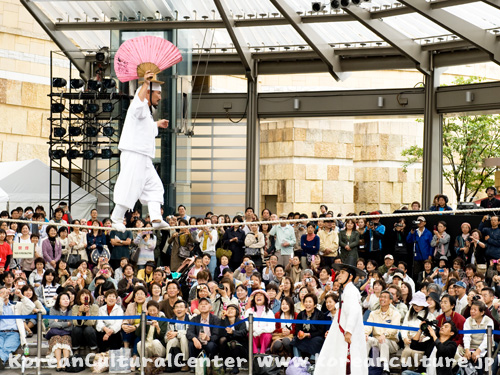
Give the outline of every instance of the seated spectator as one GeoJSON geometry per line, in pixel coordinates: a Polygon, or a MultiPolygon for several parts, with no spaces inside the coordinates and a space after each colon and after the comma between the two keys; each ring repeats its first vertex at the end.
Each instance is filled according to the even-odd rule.
{"type": "Polygon", "coordinates": [[[124,298],[133,291],[134,287],[138,280],[134,275],[134,267],[130,264],[126,264],[123,269],[123,275],[124,275],[123,279],[118,282],[118,288],[117,292],[119,297],[124,298]]]}
{"type": "MultiPolygon", "coordinates": [[[[197,276],[199,272],[204,270],[203,263],[202,265],[203,260],[202,257],[197,257],[195,260],[194,265],[188,273],[188,278],[190,282],[190,285],[193,286],[197,280],[197,276]]],[[[207,280],[208,282],[208,277],[207,280]]]]}
{"type": "MultiPolygon", "coordinates": [[[[397,352],[399,348],[398,341],[398,330],[396,329],[384,328],[365,326],[365,333],[367,337],[367,353],[369,354],[371,348],[376,347],[380,349],[380,358],[383,365],[383,369],[384,373],[389,373],[389,357],[397,352]]],[[[370,313],[368,320],[368,322],[385,324],[386,325],[398,325],[401,320],[401,317],[396,309],[391,309],[390,304],[392,297],[388,291],[383,291],[379,298],[380,304],[380,308],[370,313]]]]}
{"type": "MultiPolygon", "coordinates": [[[[0,370],[4,370],[7,363],[8,363],[10,355],[16,351],[20,345],[22,346],[26,345],[26,335],[24,325],[22,319],[11,320],[13,319],[0,319],[0,341],[2,345],[0,345],[0,370]]],[[[0,288],[0,316],[5,315],[21,315],[21,306],[12,304],[9,299],[9,291],[5,288],[0,288]]]]}
{"type": "Polygon", "coordinates": [[[269,256],[267,260],[265,262],[265,267],[263,268],[262,275],[263,279],[265,283],[274,282],[275,282],[279,285],[281,281],[281,279],[284,275],[284,268],[282,265],[278,265],[278,260],[277,256],[273,254],[269,256]],[[280,277],[278,282],[278,278],[275,272],[277,267],[279,267],[283,272],[280,277]]]}
{"type": "MultiPolygon", "coordinates": [[[[154,319],[147,322],[145,346],[145,358],[158,357],[165,357],[165,338],[167,331],[168,322],[160,321],[154,319]]],[[[156,301],[149,301],[147,304],[147,315],[153,317],[164,317],[163,313],[160,312],[159,305],[156,301]]],[[[140,339],[141,333],[141,322],[135,332],[138,339],[140,339]]],[[[141,347],[143,344],[141,340],[137,344],[137,349],[138,353],[141,353],[141,347]]]]}
{"type": "MultiPolygon", "coordinates": [[[[265,290],[260,289],[253,292],[252,293],[249,298],[249,306],[245,312],[245,317],[247,317],[251,311],[255,317],[270,319],[274,319],[274,315],[269,306],[270,299],[265,290]]],[[[270,346],[272,338],[272,333],[275,328],[273,323],[265,322],[254,322],[253,333],[253,353],[258,353],[265,354],[270,346]]]]}
{"type": "Polygon", "coordinates": [[[145,263],[145,265],[143,269],[139,268],[138,272],[137,273],[137,278],[140,280],[144,280],[148,284],[152,282],[153,280],[154,271],[156,267],[155,261],[150,260],[145,263]]]}
{"type": "MultiPolygon", "coordinates": [[[[30,315],[37,314],[39,311],[45,314],[45,310],[42,304],[38,299],[33,286],[29,285],[24,285],[20,290],[16,290],[16,294],[20,300],[16,305],[19,315],[30,315]]],[[[35,319],[29,319],[24,321],[25,332],[27,337],[33,337],[33,330],[36,326],[37,320],[35,319]]]]}
{"type": "MultiPolygon", "coordinates": [[[[71,336],[73,345],[73,351],[78,351],[82,343],[89,347],[93,351],[97,350],[98,347],[97,342],[97,336],[95,328],[96,320],[73,320],[73,328],[71,332],[71,336]]],[[[99,307],[94,303],[94,299],[89,290],[83,288],[76,296],[76,302],[72,309],[72,316],[97,316],[99,313],[99,307]]]]}
{"type": "Polygon", "coordinates": [[[447,205],[448,201],[448,197],[444,194],[440,194],[435,197],[436,204],[430,207],[428,211],[452,211],[453,209],[449,206],[447,205]]]}
{"type": "MultiPolygon", "coordinates": [[[[455,311],[456,300],[454,296],[444,295],[441,298],[441,304],[442,314],[436,318],[438,327],[441,327],[445,322],[452,321],[460,332],[463,328],[465,322],[465,318],[460,314],[455,311]]],[[[459,347],[463,348],[463,334],[459,334],[454,337],[454,341],[459,345],[459,347]]]]}
{"type": "MultiPolygon", "coordinates": [[[[421,292],[417,292],[413,295],[413,299],[410,303],[411,306],[407,314],[404,319],[402,326],[406,327],[419,328],[422,320],[423,319],[434,320],[429,316],[428,305],[426,301],[426,296],[421,292]]],[[[423,351],[416,351],[410,348],[411,343],[416,332],[407,330],[409,331],[402,331],[401,335],[405,346],[401,355],[401,360],[403,368],[410,367],[416,367],[413,359],[417,358],[418,363],[422,359],[423,351]]]]}
{"type": "Polygon", "coordinates": [[[182,299],[182,294],[178,283],[172,280],[167,283],[166,288],[166,295],[159,305],[161,310],[164,314],[166,318],[170,319],[174,319],[174,307],[177,300],[182,299]]]}
{"type": "Polygon", "coordinates": [[[255,266],[254,262],[247,257],[244,257],[244,262],[235,270],[234,274],[234,278],[239,280],[243,283],[250,280],[251,275],[252,275],[255,270],[255,266]]]}
{"type": "Polygon", "coordinates": [[[401,324],[402,324],[409,310],[407,305],[401,301],[401,289],[398,285],[392,284],[387,287],[387,290],[391,293],[393,298],[392,302],[392,306],[399,312],[402,319],[401,324]]]}
{"type": "Polygon", "coordinates": [[[478,229],[474,229],[471,233],[470,238],[468,242],[469,252],[472,253],[473,259],[473,264],[482,265],[487,265],[486,254],[487,250],[487,246],[485,242],[483,242],[482,233],[478,229]]]}
{"type": "MultiPolygon", "coordinates": [[[[325,337],[326,325],[296,323],[295,332],[292,342],[294,356],[308,355],[310,356],[318,354],[321,350],[325,337]]],[[[309,320],[313,321],[326,320],[328,319],[316,308],[318,301],[316,294],[309,293],[304,298],[304,310],[297,314],[297,320],[309,320]]]]}
{"type": "Polygon", "coordinates": [[[275,314],[280,311],[280,307],[281,303],[280,300],[276,299],[276,298],[278,291],[278,287],[275,283],[271,283],[267,286],[266,291],[270,299],[270,303],[269,305],[270,309],[274,312],[272,313],[275,314]]]}
{"type": "Polygon", "coordinates": [[[115,289],[118,287],[118,283],[114,278],[114,274],[112,269],[110,265],[107,264],[102,267],[102,269],[97,272],[94,278],[88,287],[89,291],[94,291],[96,279],[100,278],[104,278],[105,283],[107,281],[112,283],[115,289]]]}
{"type": "MultiPolygon", "coordinates": [[[[189,371],[189,367],[185,364],[188,360],[189,356],[189,348],[187,336],[188,325],[180,323],[173,323],[167,322],[167,331],[165,336],[166,346],[166,354],[167,358],[172,348],[179,348],[183,357],[181,361],[184,364],[181,370],[183,372],[189,371]]],[[[187,303],[182,300],[177,300],[174,304],[173,309],[174,315],[174,319],[178,321],[184,321],[189,322],[190,320],[186,312],[188,307],[187,303]]]]}
{"type": "Polygon", "coordinates": [[[223,278],[220,282],[220,284],[216,286],[215,291],[212,295],[213,307],[213,311],[218,317],[222,319],[225,310],[230,304],[234,304],[238,305],[238,298],[234,297],[235,289],[234,283],[228,278],[223,278]],[[221,285],[224,288],[220,288],[221,285]]]}
{"type": "Polygon", "coordinates": [[[429,320],[436,320],[437,316],[441,314],[440,300],[439,297],[440,293],[434,292],[430,292],[428,296],[426,298],[427,303],[429,304],[428,309],[428,313],[429,320]]]}
{"type": "MultiPolygon", "coordinates": [[[[487,341],[487,337],[486,333],[477,333],[475,334],[465,334],[463,339],[465,352],[464,357],[470,362],[476,366],[478,374],[483,374],[485,367],[484,359],[486,355],[487,341]],[[484,361],[478,361],[481,357],[484,361]]],[[[484,330],[488,327],[494,328],[493,320],[487,316],[485,316],[486,308],[485,304],[481,301],[473,301],[470,310],[470,317],[465,320],[464,327],[464,331],[475,330],[484,330]]]]}
{"type": "MultiPolygon", "coordinates": [[[[117,267],[114,271],[115,273],[114,278],[117,282],[121,281],[124,277],[123,271],[125,266],[128,264],[128,258],[124,257],[122,257],[119,261],[119,267],[117,267]]],[[[112,262],[112,259],[109,261],[112,262]]]]}
{"type": "MultiPolygon", "coordinates": [[[[105,352],[109,350],[116,350],[122,348],[123,342],[121,332],[122,320],[97,320],[96,324],[97,336],[97,341],[99,348],[99,352],[105,352]]],[[[106,304],[100,307],[98,315],[103,317],[114,316],[123,316],[123,311],[120,306],[116,304],[119,295],[115,289],[109,289],[104,294],[106,304]]]]}
{"type": "MultiPolygon", "coordinates": [[[[123,321],[122,325],[124,348],[131,348],[134,359],[138,353],[137,348],[137,344],[141,338],[136,335],[140,322],[140,319],[129,319],[123,321]]],[[[128,305],[124,315],[127,316],[135,316],[140,315],[142,311],[146,311],[146,305],[147,289],[143,286],[135,286],[133,293],[133,302],[128,305]]]]}
{"type": "Polygon", "coordinates": [[[431,326],[428,330],[425,335],[430,335],[430,339],[425,340],[424,335],[421,328],[416,334],[411,341],[410,348],[416,351],[423,352],[425,357],[430,361],[425,368],[425,362],[419,363],[418,372],[408,371],[403,371],[402,375],[415,375],[423,373],[434,373],[437,375],[453,375],[452,366],[446,364],[452,363],[458,346],[454,340],[458,334],[458,330],[452,321],[445,322],[437,333],[431,326]]]}
{"type": "MultiPolygon", "coordinates": [[[[69,284],[65,283],[70,279],[70,274],[68,270],[67,264],[65,260],[66,259],[61,258],[56,264],[55,270],[57,274],[58,280],[58,282],[63,286],[65,287],[69,284]]],[[[71,283],[72,286],[73,285],[75,283],[71,283]]]]}
{"type": "Polygon", "coordinates": [[[57,237],[57,228],[53,225],[49,225],[47,228],[47,237],[42,242],[41,246],[44,260],[46,261],[46,269],[55,269],[57,261],[61,258],[62,248],[60,243],[57,237]]]}
{"type": "Polygon", "coordinates": [[[243,315],[245,312],[247,307],[248,301],[248,295],[247,288],[241,284],[236,287],[236,296],[238,300],[238,304],[243,315]]]}
{"type": "Polygon", "coordinates": [[[45,270],[45,261],[44,259],[39,257],[34,260],[35,269],[30,273],[29,278],[29,284],[36,288],[40,286],[42,281],[45,270]]]}
{"type": "MultiPolygon", "coordinates": [[[[189,354],[190,358],[196,358],[199,353],[203,350],[211,360],[218,354],[218,348],[217,343],[221,334],[220,329],[206,326],[189,325],[187,333],[187,338],[189,342],[189,354]]],[[[200,314],[191,319],[192,322],[220,326],[221,322],[219,318],[213,314],[211,314],[211,303],[209,299],[200,299],[198,309],[199,307],[200,314]]]]}
{"type": "MultiPolygon", "coordinates": [[[[69,320],[49,319],[49,329],[45,336],[49,341],[49,356],[55,356],[57,363],[57,372],[63,371],[66,369],[62,366],[61,359],[63,358],[68,359],[72,352],[71,332],[73,327],[73,321],[69,320]]],[[[50,316],[72,316],[72,312],[70,306],[70,296],[66,293],[60,293],[57,297],[55,304],[50,310],[50,316]]]]}
{"type": "MultiPolygon", "coordinates": [[[[276,322],[274,331],[272,335],[271,353],[287,357],[291,356],[293,353],[291,343],[294,337],[296,324],[292,323],[284,323],[276,322]]],[[[297,315],[294,311],[294,307],[293,300],[289,297],[285,297],[282,301],[279,311],[275,313],[275,319],[297,320],[297,315]]]]}
{"type": "Polygon", "coordinates": [[[72,272],[72,276],[77,278],[77,284],[78,284],[80,288],[88,288],[91,283],[93,279],[92,271],[88,268],[88,264],[86,260],[82,260],[78,263],[78,267],[72,272]]]}
{"type": "MultiPolygon", "coordinates": [[[[199,301],[202,299],[209,299],[210,294],[210,290],[209,289],[208,284],[198,284],[197,287],[197,293],[196,298],[192,301],[191,302],[190,310],[192,315],[198,315],[201,313],[198,309],[199,301]]],[[[213,314],[213,309],[212,312],[213,314]]]]}
{"type": "Polygon", "coordinates": [[[155,282],[153,282],[150,286],[150,296],[147,297],[147,301],[145,302],[154,301],[159,303],[163,301],[162,292],[162,288],[160,284],[155,282]]]}
{"type": "Polygon", "coordinates": [[[418,273],[417,282],[418,286],[428,278],[428,277],[432,277],[434,272],[432,260],[428,259],[426,259],[423,263],[424,270],[418,273]]]}
{"type": "Polygon", "coordinates": [[[474,274],[475,276],[476,270],[476,266],[473,264],[467,264],[465,267],[465,276],[461,281],[468,287],[466,288],[471,288],[475,287],[474,274]]]}
{"type": "Polygon", "coordinates": [[[221,324],[226,327],[220,339],[219,345],[222,357],[225,359],[229,358],[233,358],[235,364],[232,369],[232,374],[239,374],[239,369],[238,358],[248,358],[248,333],[245,324],[236,324],[241,320],[239,314],[239,306],[236,304],[229,304],[225,312],[225,316],[221,324]]]}
{"type": "Polygon", "coordinates": [[[386,288],[386,283],[382,280],[375,280],[373,283],[373,287],[369,288],[367,297],[365,299],[362,304],[362,307],[367,310],[364,315],[365,319],[368,319],[369,313],[376,310],[380,308],[379,299],[381,294],[386,288]]]}
{"type": "Polygon", "coordinates": [[[289,277],[285,277],[282,281],[278,288],[279,290],[277,295],[277,299],[282,300],[286,297],[289,297],[293,299],[295,298],[294,291],[294,285],[292,279],[289,277]]]}
{"type": "Polygon", "coordinates": [[[285,268],[286,275],[291,278],[294,285],[302,281],[303,277],[303,271],[301,267],[300,260],[301,259],[297,256],[293,256],[288,263],[285,268]]]}
{"type": "Polygon", "coordinates": [[[225,269],[229,269],[229,259],[227,255],[222,255],[220,258],[220,264],[216,269],[215,273],[214,278],[215,281],[220,282],[220,281],[224,276],[223,277],[223,272],[225,269]]]}
{"type": "Polygon", "coordinates": [[[35,290],[38,298],[42,303],[48,312],[53,305],[55,304],[57,296],[57,291],[60,285],[57,282],[56,273],[53,269],[49,269],[45,271],[43,276],[41,285],[37,288],[35,290]]]}

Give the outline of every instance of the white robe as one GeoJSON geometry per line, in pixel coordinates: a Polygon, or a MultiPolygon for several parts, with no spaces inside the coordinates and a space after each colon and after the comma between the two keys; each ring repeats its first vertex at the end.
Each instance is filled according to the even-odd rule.
{"type": "MultiPolygon", "coordinates": [[[[351,356],[351,375],[367,375],[368,371],[366,347],[360,293],[351,281],[350,283],[346,285],[342,294],[342,309],[340,317],[340,324],[346,332],[352,333],[350,352],[351,356]]],[[[335,373],[335,375],[345,375],[347,358],[348,345],[345,341],[344,336],[340,330],[338,320],[338,314],[338,309],[326,338],[321,351],[317,359],[315,368],[314,375],[322,375],[335,373]]]]}

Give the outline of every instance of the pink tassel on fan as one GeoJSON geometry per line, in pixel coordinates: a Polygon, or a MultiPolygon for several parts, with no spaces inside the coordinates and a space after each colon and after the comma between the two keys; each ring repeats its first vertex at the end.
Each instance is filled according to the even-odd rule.
{"type": "Polygon", "coordinates": [[[156,74],[182,61],[182,56],[178,48],[168,41],[162,38],[154,36],[141,36],[125,41],[119,48],[114,59],[114,68],[117,76],[120,82],[126,82],[144,77],[145,71],[150,70],[156,74]]]}

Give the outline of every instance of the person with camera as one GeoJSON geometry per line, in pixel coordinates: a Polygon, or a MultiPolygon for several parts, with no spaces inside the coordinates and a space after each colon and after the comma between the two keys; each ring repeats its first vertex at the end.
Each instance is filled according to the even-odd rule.
{"type": "Polygon", "coordinates": [[[478,228],[484,236],[485,242],[487,246],[486,255],[488,259],[500,259],[500,238],[499,217],[486,215],[483,218],[478,228]],[[486,227],[486,221],[489,219],[491,227],[486,227]]]}
{"type": "Polygon", "coordinates": [[[454,339],[458,334],[458,329],[452,321],[445,322],[439,329],[438,334],[436,333],[437,329],[426,320],[420,322],[420,329],[411,340],[410,347],[413,350],[423,352],[425,357],[428,361],[428,366],[424,367],[421,361],[416,372],[407,370],[403,371],[402,375],[419,375],[423,373],[441,375],[453,375],[452,365],[457,349],[457,345],[454,339]],[[425,340],[426,336],[430,339],[425,340]]]}
{"type": "MultiPolygon", "coordinates": [[[[379,222],[381,218],[375,217],[368,220],[364,235],[365,241],[365,250],[369,253],[368,258],[375,260],[380,264],[383,255],[382,248],[382,240],[384,237],[385,231],[386,229],[384,225],[379,222]]],[[[368,215],[379,215],[383,213],[380,211],[374,211],[368,215]]]]}
{"type": "Polygon", "coordinates": [[[436,264],[438,263],[441,256],[450,257],[449,246],[451,236],[446,232],[447,225],[445,221],[439,221],[433,232],[433,237],[431,242],[431,246],[434,250],[433,254],[436,264]]]}
{"type": "Polygon", "coordinates": [[[208,266],[209,271],[211,275],[213,275],[217,265],[216,250],[215,248],[218,241],[218,237],[217,230],[210,226],[211,222],[210,218],[205,218],[205,226],[201,228],[196,238],[199,243],[202,254],[210,256],[210,262],[208,266]]]}
{"type": "MultiPolygon", "coordinates": [[[[365,326],[366,346],[367,354],[370,352],[371,348],[376,347],[380,349],[380,359],[382,363],[383,371],[383,375],[389,375],[389,361],[390,355],[394,355],[399,350],[398,339],[398,329],[394,328],[384,328],[368,326],[365,326]]],[[[368,322],[381,324],[398,326],[401,321],[401,317],[398,311],[390,306],[393,299],[392,295],[389,291],[385,290],[381,292],[379,299],[380,308],[371,312],[368,318],[368,322]]]]}
{"type": "MultiPolygon", "coordinates": [[[[476,367],[478,375],[482,375],[485,370],[486,372],[486,364],[484,360],[486,355],[487,343],[487,333],[474,333],[472,334],[464,334],[464,346],[465,352],[464,357],[476,367]]],[[[476,300],[472,302],[470,309],[470,317],[465,320],[464,327],[464,331],[477,330],[486,330],[488,326],[494,329],[494,323],[492,319],[485,315],[487,308],[483,301],[476,300]]]]}
{"type": "MultiPolygon", "coordinates": [[[[97,335],[95,327],[96,325],[96,320],[73,320],[73,329],[71,330],[72,346],[73,351],[78,351],[81,346],[88,346],[92,351],[96,351],[98,347],[97,340],[97,335]]],[[[99,313],[99,307],[94,303],[94,299],[89,290],[85,289],[81,289],[78,293],[75,299],[75,304],[72,308],[72,316],[97,316],[99,313]]]]}
{"type": "Polygon", "coordinates": [[[405,229],[406,227],[406,218],[399,218],[396,223],[394,223],[393,231],[394,233],[394,254],[396,262],[403,261],[409,266],[409,272],[411,273],[413,266],[413,254],[408,248],[406,241],[405,229]]]}
{"type": "MultiPolygon", "coordinates": [[[[139,253],[137,257],[137,266],[139,270],[146,268],[146,264],[151,261],[154,263],[155,259],[154,252],[156,245],[157,240],[153,233],[152,223],[146,223],[143,230],[137,232],[137,235],[133,242],[137,246],[137,250],[139,253]]],[[[154,268],[154,266],[151,270],[151,273],[154,268]]]]}
{"type": "Polygon", "coordinates": [[[424,261],[428,260],[432,261],[433,250],[431,246],[431,242],[433,237],[432,233],[425,227],[426,223],[426,220],[424,216],[418,216],[417,220],[412,221],[411,229],[406,238],[406,242],[413,245],[414,261],[413,263],[414,265],[413,271],[415,275],[424,270],[424,261]]]}

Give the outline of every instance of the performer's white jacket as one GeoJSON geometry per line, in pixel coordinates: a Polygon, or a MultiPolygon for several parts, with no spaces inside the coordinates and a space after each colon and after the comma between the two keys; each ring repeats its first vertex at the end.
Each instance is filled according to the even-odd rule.
{"type": "MultiPolygon", "coordinates": [[[[367,356],[360,293],[353,283],[349,282],[344,288],[342,295],[342,300],[340,316],[340,325],[345,331],[352,334],[350,350],[351,360],[351,375],[368,375],[367,356]]],[[[348,351],[348,346],[339,327],[339,320],[338,318],[339,310],[338,308],[336,314],[333,320],[323,346],[316,363],[314,375],[323,375],[327,374],[346,375],[346,366],[348,351]]]]}

